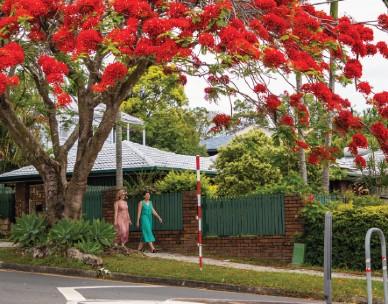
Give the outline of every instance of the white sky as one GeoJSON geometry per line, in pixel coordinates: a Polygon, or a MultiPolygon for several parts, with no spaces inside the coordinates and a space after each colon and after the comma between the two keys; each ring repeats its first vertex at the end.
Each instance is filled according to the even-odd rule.
{"type": "MultiPolygon", "coordinates": [[[[344,0],[339,3],[339,16],[348,15],[358,22],[376,20],[379,15],[388,11],[382,0],[344,0]]],[[[362,59],[363,67],[363,75],[361,80],[367,80],[372,85],[375,92],[388,90],[388,60],[379,55],[371,57],[366,57],[362,59]]],[[[185,91],[189,100],[190,107],[205,107],[209,110],[221,112],[229,113],[229,103],[228,98],[224,97],[216,104],[206,101],[204,97],[205,96],[204,89],[207,85],[204,80],[194,77],[188,77],[188,81],[185,87],[185,91]]],[[[337,84],[336,91],[343,97],[347,97],[351,102],[354,109],[360,111],[366,108],[365,101],[361,94],[355,91],[354,85],[350,85],[344,88],[337,84]]],[[[375,38],[376,41],[388,41],[388,34],[380,31],[374,28],[375,38]]],[[[271,89],[280,94],[286,87],[284,83],[280,81],[271,84],[271,89]]],[[[329,5],[318,5],[319,9],[324,9],[328,11],[329,5]]],[[[311,0],[310,3],[325,2],[322,0],[311,0]]],[[[242,81],[239,82],[244,86],[242,81]]]]}

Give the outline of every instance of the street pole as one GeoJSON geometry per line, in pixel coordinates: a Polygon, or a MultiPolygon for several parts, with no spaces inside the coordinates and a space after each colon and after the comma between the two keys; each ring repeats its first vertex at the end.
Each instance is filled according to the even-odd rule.
{"type": "Polygon", "coordinates": [[[331,280],[332,272],[332,212],[326,212],[325,216],[324,239],[324,299],[326,304],[332,304],[332,284],[331,280]]]}
{"type": "Polygon", "coordinates": [[[197,210],[198,230],[198,238],[199,258],[199,266],[201,272],[203,267],[202,252],[202,216],[201,195],[201,191],[200,170],[200,157],[198,154],[196,157],[196,185],[197,205],[197,210]]]}

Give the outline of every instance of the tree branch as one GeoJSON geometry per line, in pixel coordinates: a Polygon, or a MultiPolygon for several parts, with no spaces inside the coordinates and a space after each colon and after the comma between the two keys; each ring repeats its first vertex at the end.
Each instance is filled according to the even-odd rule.
{"type": "Polygon", "coordinates": [[[79,126],[77,123],[77,125],[70,135],[67,139],[65,143],[60,147],[62,151],[63,150],[66,153],[71,149],[77,140],[79,136],[79,126]]]}
{"type": "Polygon", "coordinates": [[[0,118],[2,122],[8,130],[12,137],[15,142],[24,153],[29,161],[37,168],[44,164],[58,166],[58,163],[49,157],[49,156],[44,150],[41,144],[31,133],[28,129],[19,118],[15,112],[9,100],[2,94],[0,97],[0,118]]]}
{"type": "Polygon", "coordinates": [[[53,146],[53,150],[56,157],[58,157],[60,152],[59,149],[60,145],[59,132],[59,128],[58,121],[56,115],[56,109],[54,103],[49,96],[49,86],[47,82],[43,77],[42,73],[38,68],[39,75],[33,71],[32,67],[26,67],[33,78],[36,85],[36,87],[46,106],[47,112],[48,112],[50,135],[53,146]]]}

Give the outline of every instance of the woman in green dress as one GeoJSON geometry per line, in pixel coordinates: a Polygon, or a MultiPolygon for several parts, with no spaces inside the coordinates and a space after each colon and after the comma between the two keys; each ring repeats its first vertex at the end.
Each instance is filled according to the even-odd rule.
{"type": "Polygon", "coordinates": [[[158,219],[160,223],[162,223],[162,219],[158,214],[153,207],[152,202],[150,199],[150,193],[147,192],[144,199],[138,203],[137,222],[137,228],[141,227],[141,239],[138,248],[139,252],[144,248],[144,243],[148,243],[152,253],[156,252],[155,246],[154,248],[153,242],[156,240],[152,231],[153,225],[153,221],[152,214],[158,219]]]}

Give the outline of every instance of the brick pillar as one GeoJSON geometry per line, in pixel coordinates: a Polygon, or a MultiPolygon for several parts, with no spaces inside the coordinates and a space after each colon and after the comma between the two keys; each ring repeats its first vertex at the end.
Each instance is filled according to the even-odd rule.
{"type": "Polygon", "coordinates": [[[24,183],[16,183],[15,194],[15,213],[16,217],[20,217],[24,214],[28,214],[29,204],[28,205],[29,197],[29,185],[28,185],[24,183]]]}
{"type": "Polygon", "coordinates": [[[183,195],[183,240],[184,252],[194,254],[197,250],[197,240],[198,222],[196,218],[197,214],[197,197],[195,191],[188,192],[184,192],[183,195]]]}
{"type": "Polygon", "coordinates": [[[285,195],[284,199],[285,217],[285,234],[286,240],[285,245],[287,249],[284,253],[286,259],[291,261],[292,255],[292,250],[294,241],[294,237],[298,234],[303,233],[304,229],[303,221],[300,216],[300,212],[304,205],[302,198],[298,195],[285,195]]]}

